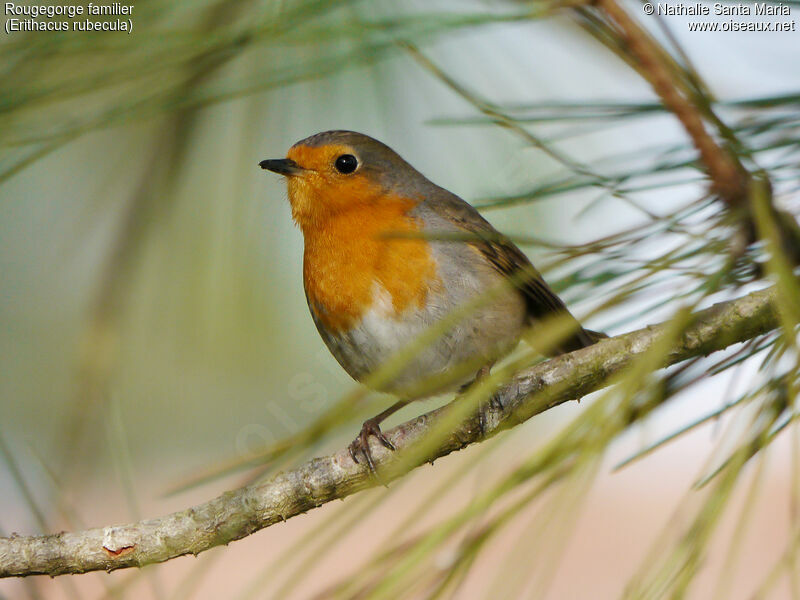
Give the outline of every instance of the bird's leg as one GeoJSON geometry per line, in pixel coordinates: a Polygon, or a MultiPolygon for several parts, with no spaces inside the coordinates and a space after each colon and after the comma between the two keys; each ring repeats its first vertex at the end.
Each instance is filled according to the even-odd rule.
{"type": "Polygon", "coordinates": [[[359,451],[364,457],[371,472],[375,475],[376,469],[372,457],[369,442],[369,437],[374,436],[387,448],[393,451],[396,449],[394,445],[383,433],[380,428],[379,424],[384,420],[407,404],[409,400],[400,400],[377,415],[365,421],[359,434],[353,442],[348,447],[351,456],[355,463],[360,463],[358,456],[359,451]]]}
{"type": "Polygon", "coordinates": [[[493,360],[492,362],[488,363],[480,368],[473,379],[467,383],[463,384],[459,389],[457,393],[462,394],[475,384],[476,384],[489,375],[494,362],[493,360]]]}
{"type": "MultiPolygon", "coordinates": [[[[503,406],[496,394],[493,393],[488,400],[488,406],[481,406],[479,409],[479,421],[482,437],[486,435],[487,427],[486,416],[485,412],[486,408],[493,408],[496,410],[502,410],[503,406]]],[[[459,393],[462,393],[474,385],[478,384],[482,380],[489,375],[494,362],[493,361],[481,367],[472,381],[464,385],[460,388],[459,393]]]]}

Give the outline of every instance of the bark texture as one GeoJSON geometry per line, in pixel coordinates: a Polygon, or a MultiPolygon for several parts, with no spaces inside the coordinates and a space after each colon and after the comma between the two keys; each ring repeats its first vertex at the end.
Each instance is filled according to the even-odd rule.
{"type": "MultiPolygon", "coordinates": [[[[277,474],[270,480],[225,493],[205,503],[165,516],[129,524],[40,536],[0,538],[0,577],[41,574],[56,575],[141,566],[199,552],[230,542],[314,508],[400,476],[414,468],[498,433],[554,406],[582,396],[608,385],[610,377],[628,366],[653,345],[667,324],[650,326],[547,361],[518,373],[495,393],[499,401],[450,430],[438,444],[419,444],[446,415],[449,405],[415,418],[385,433],[398,449],[393,453],[374,443],[373,454],[378,470],[387,476],[379,483],[362,464],[354,463],[346,449],[312,460],[292,470],[277,474]],[[415,446],[426,448],[424,452],[407,452],[415,446]]],[[[698,312],[677,343],[664,355],[662,367],[694,357],[704,355],[766,333],[778,326],[773,289],[766,289],[698,312]]]]}

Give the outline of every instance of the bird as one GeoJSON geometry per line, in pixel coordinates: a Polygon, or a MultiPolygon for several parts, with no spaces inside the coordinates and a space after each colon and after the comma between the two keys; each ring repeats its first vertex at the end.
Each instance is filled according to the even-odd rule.
{"type": "Polygon", "coordinates": [[[303,280],[308,308],[322,340],[345,371],[356,381],[370,383],[370,376],[395,355],[461,307],[464,314],[423,346],[392,376],[375,385],[379,391],[395,395],[397,402],[365,422],[348,451],[357,464],[363,458],[374,474],[375,466],[370,445],[371,436],[391,451],[396,448],[380,429],[380,422],[413,400],[465,387],[489,373],[493,363],[509,353],[532,326],[557,317],[569,325],[569,333],[543,350],[551,356],[587,347],[607,336],[583,328],[513,241],[502,235],[467,202],[429,180],[387,145],[364,134],[343,129],[321,132],[294,143],[284,158],[261,160],[259,167],[286,177],[291,215],[304,237],[303,280]]]}

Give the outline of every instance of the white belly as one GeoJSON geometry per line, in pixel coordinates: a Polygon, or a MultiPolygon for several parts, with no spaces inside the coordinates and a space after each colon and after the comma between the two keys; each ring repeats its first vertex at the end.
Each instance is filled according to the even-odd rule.
{"type": "Polygon", "coordinates": [[[412,307],[398,317],[395,313],[390,294],[376,283],[371,308],[351,330],[343,334],[332,334],[317,326],[331,353],[354,379],[368,383],[374,388],[408,398],[419,398],[452,389],[470,381],[480,367],[510,351],[517,344],[525,318],[524,302],[517,291],[506,288],[488,304],[461,312],[463,316],[452,323],[443,323],[442,319],[459,317],[452,312],[477,297],[478,281],[462,273],[456,287],[444,285],[444,291],[430,293],[423,307],[412,307]],[[378,381],[367,379],[377,373],[378,381]],[[384,372],[378,372],[383,365],[384,372]]]}

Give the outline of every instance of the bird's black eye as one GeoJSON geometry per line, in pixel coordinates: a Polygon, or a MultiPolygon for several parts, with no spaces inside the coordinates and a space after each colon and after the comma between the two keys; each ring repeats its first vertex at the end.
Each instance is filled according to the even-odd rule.
{"type": "Polygon", "coordinates": [[[356,157],[350,154],[344,154],[337,157],[334,165],[337,171],[343,174],[349,174],[355,171],[358,166],[358,161],[356,157]]]}

